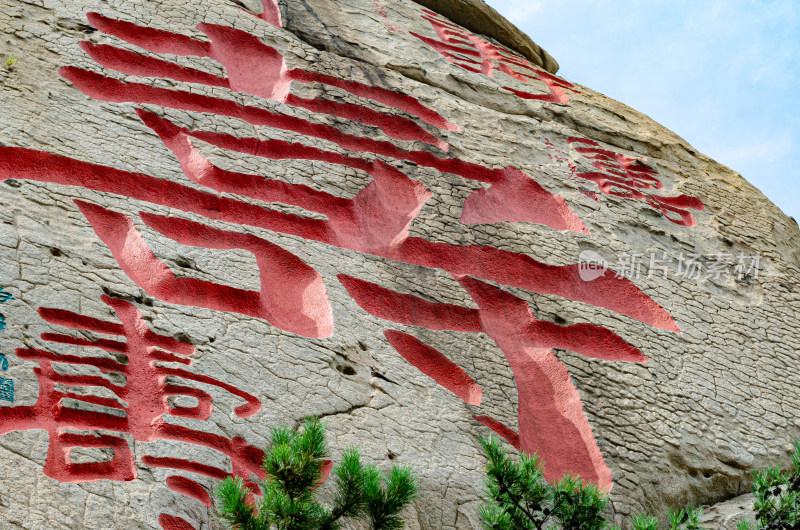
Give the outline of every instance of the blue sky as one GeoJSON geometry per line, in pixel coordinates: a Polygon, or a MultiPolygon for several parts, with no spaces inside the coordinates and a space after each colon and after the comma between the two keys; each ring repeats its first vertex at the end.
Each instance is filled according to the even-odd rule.
{"type": "Polygon", "coordinates": [[[561,64],[559,74],[571,81],[578,82],[641,111],[672,130],[707,155],[737,171],[786,212],[800,221],[800,4],[798,0],[755,1],[746,0],[486,0],[545,49],[561,64]]]}

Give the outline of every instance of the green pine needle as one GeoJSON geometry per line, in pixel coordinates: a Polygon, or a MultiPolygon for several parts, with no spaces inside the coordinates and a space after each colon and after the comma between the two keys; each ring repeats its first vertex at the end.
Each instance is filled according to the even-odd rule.
{"type": "Polygon", "coordinates": [[[359,449],[350,447],[343,452],[341,462],[333,468],[330,480],[322,484],[322,471],[327,453],[325,438],[325,424],[316,418],[309,418],[296,430],[281,426],[272,429],[272,441],[264,456],[263,467],[268,476],[262,483],[263,497],[257,509],[247,502],[252,492],[243,486],[242,478],[226,479],[216,489],[220,516],[229,528],[244,530],[334,530],[340,527],[340,521],[344,518],[369,520],[372,529],[391,530],[405,527],[400,512],[416,498],[418,485],[411,468],[396,466],[386,475],[375,466],[362,464],[359,449]],[[334,487],[332,508],[316,500],[317,489],[334,487]]]}

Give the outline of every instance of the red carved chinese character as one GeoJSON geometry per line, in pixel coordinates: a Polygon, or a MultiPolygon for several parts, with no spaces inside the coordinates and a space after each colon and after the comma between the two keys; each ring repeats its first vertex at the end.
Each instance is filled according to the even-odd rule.
{"type": "MultiPolygon", "coordinates": [[[[577,352],[588,357],[612,361],[643,362],[648,361],[640,351],[606,328],[590,324],[562,326],[537,319],[524,301],[496,287],[467,276],[457,276],[458,280],[478,305],[478,309],[431,302],[415,296],[396,292],[346,275],[338,275],[339,279],[359,306],[374,316],[393,322],[438,330],[487,333],[504,353],[514,374],[519,396],[519,435],[489,417],[476,417],[525,452],[538,452],[547,463],[546,474],[548,480],[558,479],[568,470],[605,488],[611,487],[611,475],[602,457],[582,408],[580,398],[564,365],[555,358],[551,348],[562,348],[577,352]]],[[[396,331],[385,331],[388,340],[406,360],[469,404],[480,405],[481,388],[460,368],[439,352],[407,334],[396,331]]],[[[584,281],[582,288],[589,290],[603,290],[599,284],[584,281]]],[[[623,286],[628,281],[608,274],[609,282],[623,286]]]]}
{"type": "MultiPolygon", "coordinates": [[[[198,445],[225,454],[231,462],[232,472],[182,459],[167,459],[145,455],[141,461],[146,464],[219,478],[231,475],[241,476],[252,488],[251,473],[264,478],[260,465],[264,453],[238,437],[230,438],[166,422],[165,415],[204,421],[210,417],[213,407],[211,395],[200,388],[167,382],[168,377],[218,387],[244,400],[233,412],[240,418],[250,417],[261,409],[261,402],[253,396],[221,381],[180,368],[168,367],[158,363],[193,364],[189,356],[195,352],[193,345],[150,331],[137,308],[125,301],[103,295],[103,302],[113,308],[120,323],[109,322],[58,309],[40,308],[39,313],[46,322],[72,329],[89,331],[122,339],[87,339],[61,333],[44,333],[41,338],[50,343],[75,345],[126,356],[127,364],[109,356],[71,355],[59,354],[36,348],[21,348],[16,350],[17,357],[38,362],[34,372],[39,382],[39,396],[34,406],[0,407],[0,434],[20,430],[46,430],[50,437],[44,473],[55,480],[75,483],[101,480],[132,481],[138,476],[133,455],[124,437],[108,434],[78,434],[70,431],[107,431],[129,435],[136,441],[170,440],[198,445]],[[113,451],[113,458],[103,462],[73,463],[70,452],[76,447],[103,448],[113,451]],[[94,368],[104,374],[117,373],[125,376],[125,382],[120,384],[100,375],[65,374],[55,368],[57,364],[94,368]],[[194,397],[198,403],[193,407],[171,406],[168,401],[171,396],[194,397]],[[75,402],[93,405],[92,411],[70,405],[75,402]],[[113,398],[96,395],[102,389],[113,394],[113,398]]],[[[189,478],[175,476],[167,480],[173,490],[194,497],[210,506],[210,498],[200,485],[189,478]]]]}
{"type": "Polygon", "coordinates": [[[572,165],[570,171],[575,177],[595,182],[603,194],[621,197],[626,199],[643,200],[653,208],[662,212],[667,219],[676,224],[690,227],[696,225],[696,220],[689,210],[704,210],[703,204],[698,198],[685,195],[674,197],[663,197],[644,190],[664,188],[661,181],[656,178],[657,172],[639,161],[622,154],[601,148],[597,142],[583,138],[573,137],[568,139],[568,143],[585,158],[592,161],[591,165],[600,171],[576,173],[572,165]]]}
{"type": "Polygon", "coordinates": [[[181,244],[213,249],[245,249],[256,257],[261,279],[261,291],[255,292],[190,278],[178,278],[153,253],[131,219],[123,215],[90,203],[76,200],[77,204],[98,235],[109,248],[124,272],[149,294],[165,302],[235,312],[264,319],[280,329],[315,338],[327,337],[333,333],[333,316],[325,287],[318,272],[284,249],[256,236],[220,230],[192,221],[140,212],[140,217],[145,224],[181,244]]]}
{"type": "MultiPolygon", "coordinates": [[[[460,129],[407,95],[298,69],[288,69],[282,55],[250,34],[222,26],[201,24],[199,28],[212,38],[210,43],[169,32],[139,26],[90,13],[88,18],[99,30],[154,52],[212,57],[226,68],[229,77],[223,78],[151,57],[146,57],[111,46],[97,46],[83,42],[83,47],[93,58],[106,67],[134,75],[163,77],[215,86],[221,86],[375,126],[391,138],[421,141],[447,149],[447,144],[421,128],[410,119],[375,111],[367,107],[319,99],[311,100],[297,98],[290,93],[291,81],[325,83],[411,114],[426,123],[445,130],[460,129]],[[245,67],[257,63],[259,68],[245,67]]],[[[406,151],[389,142],[345,134],[334,127],[312,123],[300,118],[282,115],[257,107],[238,105],[229,100],[135,83],[124,83],[81,69],[66,66],[58,72],[90,97],[106,101],[148,103],[179,109],[214,113],[243,119],[255,125],[265,125],[330,141],[347,150],[384,155],[490,184],[489,190],[478,190],[465,205],[462,220],[467,223],[514,222],[539,222],[560,230],[587,232],[585,226],[560,196],[553,196],[528,176],[514,168],[492,169],[454,159],[443,158],[426,151],[406,151]]]]}
{"type": "Polygon", "coordinates": [[[523,99],[566,104],[570,101],[564,89],[579,93],[572,84],[532,65],[529,61],[454,24],[433,11],[423,10],[422,18],[430,22],[439,40],[411,32],[411,34],[430,46],[443,56],[451,63],[472,72],[492,77],[497,69],[518,81],[526,83],[537,81],[543,82],[550,94],[533,94],[506,86],[501,87],[523,99]]]}

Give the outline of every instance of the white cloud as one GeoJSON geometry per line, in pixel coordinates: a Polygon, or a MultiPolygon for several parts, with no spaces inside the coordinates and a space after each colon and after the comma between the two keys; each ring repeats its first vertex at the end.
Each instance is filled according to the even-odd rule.
{"type": "Polygon", "coordinates": [[[489,2],[495,9],[504,14],[510,21],[516,25],[522,25],[535,14],[541,11],[545,3],[538,0],[497,0],[489,2]]]}
{"type": "Polygon", "coordinates": [[[706,154],[737,171],[741,171],[740,166],[754,167],[760,164],[775,162],[789,156],[797,146],[789,131],[776,131],[774,134],[754,140],[748,138],[743,140],[733,135],[725,139],[727,143],[721,144],[716,142],[708,147],[709,151],[706,154]],[[733,143],[735,138],[739,142],[733,143]]]}

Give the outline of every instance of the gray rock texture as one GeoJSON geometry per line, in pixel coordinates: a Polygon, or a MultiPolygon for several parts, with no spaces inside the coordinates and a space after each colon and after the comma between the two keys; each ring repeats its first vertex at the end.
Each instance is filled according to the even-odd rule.
{"type": "Polygon", "coordinates": [[[13,402],[0,396],[0,529],[218,528],[213,509],[202,502],[219,480],[212,469],[248,475],[257,456],[241,447],[265,448],[270,427],[317,415],[327,420],[333,461],[351,443],[382,465],[411,464],[421,479],[421,496],[405,514],[409,528],[477,528],[484,464],[477,436],[489,434],[487,416],[520,434],[519,443],[574,462],[584,457],[613,480],[610,503],[619,524],[635,513],[723,501],[749,491],[749,469],[786,462],[799,431],[800,228],[740,175],[696,151],[682,139],[644,115],[586,87],[553,77],[486,36],[471,32],[409,0],[295,0],[272,4],[219,0],[1,0],[0,52],[18,58],[13,67],[0,67],[0,285],[12,297],[1,304],[0,350],[9,364],[0,376],[13,382],[13,402]],[[527,351],[507,344],[527,339],[561,376],[551,395],[516,377],[508,359],[524,372],[527,351]],[[471,278],[528,306],[503,319],[464,287],[471,278]],[[452,365],[431,354],[401,356],[384,334],[388,330],[406,333],[440,352],[452,365]],[[607,345],[601,327],[642,353],[649,362],[625,362],[610,345],[605,359],[580,354],[607,345]],[[604,288],[576,276],[582,258],[599,255],[609,264],[604,288]],[[462,371],[481,388],[481,400],[460,397],[446,385],[462,371]],[[533,318],[560,326],[593,325],[591,333],[553,332],[564,340],[547,342],[533,318]],[[212,164],[225,172],[224,185],[246,174],[262,179],[239,190],[214,188],[212,164]],[[680,327],[629,310],[650,299],[680,327]],[[382,299],[373,288],[353,293],[343,274],[401,294],[382,299]],[[290,97],[264,88],[294,71],[290,97]],[[86,18],[89,12],[141,26],[129,35],[125,27],[86,18]],[[380,169],[388,193],[361,193],[380,169]],[[173,123],[168,147],[151,124],[173,123]],[[472,258],[448,248],[499,248],[472,258]],[[267,54],[255,59],[265,45],[285,59],[284,70],[267,54]],[[424,120],[411,99],[444,118],[424,120]],[[293,184],[259,195],[260,182],[293,184]],[[97,61],[108,49],[108,45],[129,55],[97,61]],[[241,412],[247,398],[261,403],[258,411],[241,412]],[[107,327],[54,310],[111,322],[107,327]],[[558,268],[516,269],[534,261],[558,268]],[[571,418],[563,432],[550,418],[571,418]],[[292,143],[318,150],[299,153],[292,143]]]}
{"type": "Polygon", "coordinates": [[[705,528],[717,528],[723,530],[736,530],[737,526],[740,521],[746,520],[754,527],[756,523],[755,514],[752,509],[755,497],[751,492],[716,504],[705,509],[701,518],[701,526],[705,528]]]}

